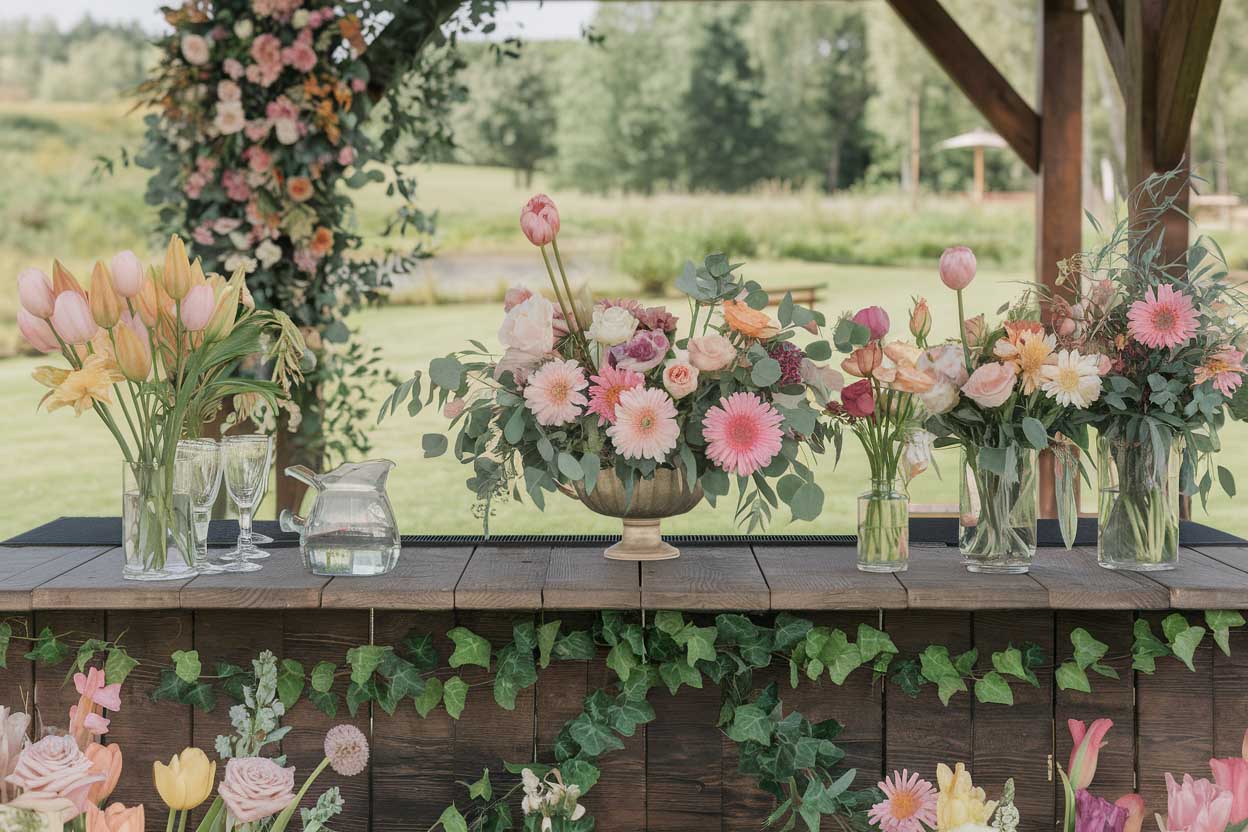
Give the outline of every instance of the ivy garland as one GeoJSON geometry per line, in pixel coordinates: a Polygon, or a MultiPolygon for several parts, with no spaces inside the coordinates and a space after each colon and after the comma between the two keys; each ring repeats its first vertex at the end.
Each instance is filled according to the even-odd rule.
{"type": "MultiPolygon", "coordinates": [[[[975,648],[954,656],[945,645],[931,644],[915,655],[903,656],[887,632],[864,623],[852,634],[782,611],[767,625],[743,614],[723,613],[703,624],[675,611],[659,611],[649,620],[637,613],[602,611],[589,629],[567,630],[561,620],[515,622],[510,642],[498,647],[462,625],[446,632],[455,648],[442,668],[432,635],[414,629],[395,645],[364,644],[347,650],[342,665],[325,659],[309,669],[292,658],[277,662],[277,696],[288,712],[303,696],[327,715],[336,717],[341,703],[334,681],[348,678],[344,704],[352,715],[370,701],[391,715],[408,699],[422,719],[441,706],[452,719],[460,718],[471,686],[456,672],[465,667],[493,668],[492,693],[498,706],[513,711],[518,693],[538,682],[539,670],[554,661],[587,661],[608,647],[606,662],[618,679],[610,688],[593,691],[556,737],[552,764],[525,761],[505,764],[513,775],[528,767],[541,777],[554,766],[565,783],[588,793],[599,779],[598,757],[624,747],[624,739],[655,718],[649,691],[663,686],[673,696],[684,686],[701,688],[707,680],[722,687],[722,702],[717,724],[739,746],[740,768],[779,801],[768,822],[790,830],[799,820],[814,832],[823,816],[835,816],[844,828],[867,829],[866,810],[880,798],[875,787],[851,790],[856,771],[840,768],[844,753],[834,742],[841,728],[834,719],[813,723],[796,711],[785,713],[777,683],[756,690],[752,674],[778,660],[788,662],[790,687],[826,677],[839,687],[854,671],[867,667],[875,681],[886,679],[912,697],[931,684],[945,706],[958,693],[972,693],[980,703],[1013,705],[1013,684],[1039,685],[1037,670],[1052,667],[1059,690],[1092,691],[1088,672],[1118,679],[1107,646],[1082,627],[1071,631],[1071,656],[1054,666],[1039,645],[1026,643],[981,657],[975,648]]],[[[70,672],[81,670],[103,653],[107,683],[122,682],[140,663],[126,652],[123,641],[87,637],[74,647],[77,633],[29,632],[24,619],[0,622],[0,668],[6,668],[11,644],[29,642],[24,658],[44,667],[72,660],[70,672]]],[[[1162,621],[1160,637],[1145,618],[1136,619],[1130,656],[1134,671],[1153,674],[1157,658],[1174,657],[1194,671],[1193,657],[1207,634],[1230,656],[1230,630],[1246,625],[1242,613],[1231,610],[1206,610],[1202,626],[1191,624],[1183,613],[1172,613],[1162,621]]],[[[207,674],[197,650],[173,652],[151,697],[213,710],[219,694],[242,702],[244,687],[256,684],[253,671],[221,661],[207,674]]],[[[519,786],[496,793],[487,768],[479,780],[468,784],[467,807],[448,806],[437,822],[448,832],[499,832],[514,828],[511,799],[519,786]]],[[[563,823],[566,830],[580,832],[594,828],[591,815],[563,823]]]]}

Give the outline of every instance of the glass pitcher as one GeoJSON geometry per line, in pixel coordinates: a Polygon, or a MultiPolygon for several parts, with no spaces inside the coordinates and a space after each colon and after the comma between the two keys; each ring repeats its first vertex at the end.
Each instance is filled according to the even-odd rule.
{"type": "Polygon", "coordinates": [[[282,530],[300,533],[300,545],[306,567],[314,574],[326,576],[365,576],[385,574],[393,569],[399,557],[401,541],[393,510],[385,491],[386,480],[395,463],[384,459],[345,464],[326,474],[319,475],[305,466],[297,465],[285,468],[286,474],[311,486],[318,493],[306,519],[287,510],[281,512],[280,521],[282,530]]]}

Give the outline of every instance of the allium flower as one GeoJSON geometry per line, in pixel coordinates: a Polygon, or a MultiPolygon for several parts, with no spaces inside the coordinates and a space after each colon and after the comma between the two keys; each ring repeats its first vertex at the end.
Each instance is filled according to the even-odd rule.
{"type": "Polygon", "coordinates": [[[676,407],[670,396],[662,390],[635,387],[622,393],[615,410],[616,422],[605,430],[618,453],[629,459],[651,459],[661,463],[676,446],[680,431],[675,419],[676,407]]]}
{"type": "Polygon", "coordinates": [[[1035,391],[1042,381],[1041,369],[1055,362],[1053,355],[1056,345],[1056,337],[1050,334],[1044,334],[1043,330],[1037,331],[1028,329],[1019,331],[1018,336],[998,340],[994,347],[995,356],[1014,365],[1017,370],[1023,393],[1029,395],[1035,391]]]}
{"type": "Polygon", "coordinates": [[[1062,405],[1086,408],[1100,397],[1102,386],[1101,377],[1098,369],[1099,357],[1095,355],[1082,356],[1076,351],[1061,350],[1052,364],[1041,367],[1042,388],[1045,393],[1062,405]]]}
{"type": "Polygon", "coordinates": [[[324,742],[325,754],[335,772],[344,776],[354,776],[363,772],[367,765],[369,757],[369,745],[366,737],[358,728],[350,724],[340,724],[332,728],[327,732],[324,742]]]}
{"type": "Polygon", "coordinates": [[[922,832],[924,826],[930,828],[936,826],[936,810],[937,792],[931,782],[919,778],[918,773],[911,773],[904,769],[878,783],[878,788],[884,792],[886,799],[874,805],[868,812],[868,820],[885,832],[922,832]]]}
{"type": "Polygon", "coordinates": [[[1198,327],[1197,317],[1190,297],[1184,293],[1175,291],[1171,285],[1164,284],[1154,289],[1150,288],[1146,291],[1144,299],[1135,301],[1127,313],[1129,333],[1138,341],[1151,348],[1173,348],[1183,345],[1194,336],[1198,327]]]}
{"type": "Polygon", "coordinates": [[[731,395],[709,410],[703,420],[703,435],[707,442],[706,456],[723,470],[742,476],[747,476],[768,465],[781,448],[783,416],[771,405],[754,394],[739,392],[731,395]]]}
{"type": "Polygon", "coordinates": [[[1224,347],[1210,356],[1202,366],[1196,368],[1193,387],[1207,381],[1212,381],[1214,387],[1227,397],[1231,397],[1236,389],[1242,385],[1245,368],[1242,363],[1246,353],[1231,347],[1224,347]]]}
{"type": "Polygon", "coordinates": [[[588,412],[599,415],[599,426],[616,423],[615,411],[621,396],[624,392],[643,384],[644,378],[640,373],[613,367],[603,366],[597,375],[591,376],[590,398],[588,412]]]}
{"type": "Polygon", "coordinates": [[[789,341],[783,341],[768,349],[768,355],[779,363],[781,367],[781,377],[779,381],[780,386],[800,383],[802,379],[801,365],[806,354],[796,345],[789,341]]]}
{"type": "Polygon", "coordinates": [[[583,406],[587,404],[587,399],[581,391],[587,387],[588,383],[580,366],[573,360],[555,360],[544,365],[532,375],[524,392],[527,406],[534,414],[539,424],[550,426],[565,424],[574,420],[581,415],[583,406]]]}

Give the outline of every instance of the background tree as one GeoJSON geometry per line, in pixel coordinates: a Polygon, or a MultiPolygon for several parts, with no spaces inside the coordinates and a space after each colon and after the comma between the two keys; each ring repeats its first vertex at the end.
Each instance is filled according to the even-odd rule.
{"type": "Polygon", "coordinates": [[[499,165],[513,169],[527,188],[539,163],[555,154],[554,136],[557,124],[551,66],[553,60],[530,45],[519,56],[502,66],[488,56],[469,56],[470,66],[463,79],[471,92],[459,122],[467,128],[458,130],[461,142],[470,158],[477,163],[499,165]]]}

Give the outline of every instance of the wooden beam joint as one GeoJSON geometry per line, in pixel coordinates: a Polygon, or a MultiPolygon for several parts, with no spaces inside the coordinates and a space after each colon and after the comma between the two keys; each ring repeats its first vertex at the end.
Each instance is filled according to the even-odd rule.
{"type": "Polygon", "coordinates": [[[1172,169],[1182,160],[1189,138],[1192,119],[1220,7],[1221,0],[1171,0],[1166,6],[1158,36],[1157,52],[1155,160],[1159,169],[1172,169]]]}

